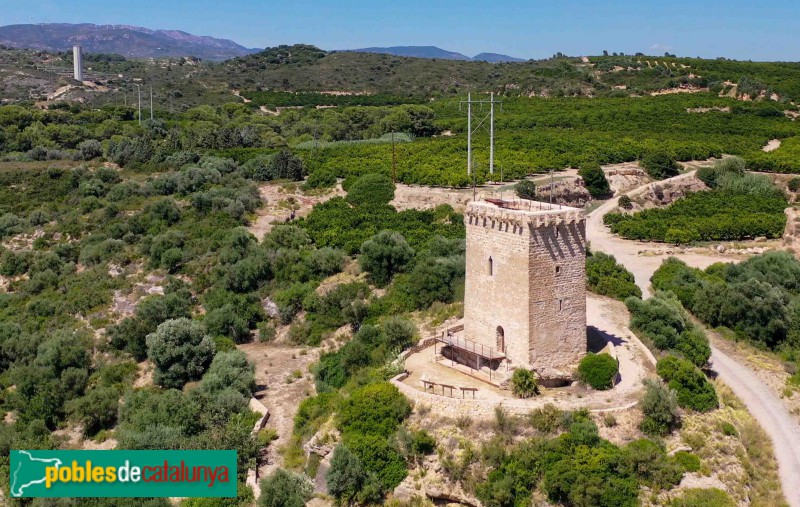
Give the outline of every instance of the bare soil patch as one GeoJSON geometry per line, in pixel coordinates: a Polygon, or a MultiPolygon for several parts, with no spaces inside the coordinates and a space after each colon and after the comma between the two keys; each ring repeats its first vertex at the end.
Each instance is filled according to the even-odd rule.
{"type": "Polygon", "coordinates": [[[319,350],[306,347],[254,342],[237,346],[247,355],[249,361],[254,364],[257,387],[253,396],[267,407],[270,413],[266,427],[275,429],[278,437],[267,449],[267,458],[259,469],[259,477],[263,477],[282,465],[284,459],[278,451],[289,442],[293,429],[294,418],[300,403],[303,399],[316,393],[309,367],[319,359],[319,350]]]}
{"type": "Polygon", "coordinates": [[[767,152],[771,152],[777,149],[781,146],[781,140],[779,139],[771,139],[763,148],[762,146],[762,151],[767,152]]]}
{"type": "Polygon", "coordinates": [[[247,229],[260,240],[269,232],[275,223],[285,223],[291,221],[292,210],[296,219],[309,214],[315,204],[324,202],[333,197],[346,195],[339,184],[334,188],[325,193],[305,194],[298,183],[266,183],[259,187],[260,195],[264,204],[256,212],[257,217],[247,229]]]}

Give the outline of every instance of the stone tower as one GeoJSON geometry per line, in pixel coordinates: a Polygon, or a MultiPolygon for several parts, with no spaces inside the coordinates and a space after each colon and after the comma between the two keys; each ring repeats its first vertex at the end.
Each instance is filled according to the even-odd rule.
{"type": "Polygon", "coordinates": [[[469,203],[465,215],[466,237],[466,286],[464,316],[464,338],[503,353],[511,368],[524,367],[537,371],[542,378],[555,380],[571,378],[579,361],[587,351],[585,276],[585,215],[583,210],[534,202],[490,200],[469,203]]]}

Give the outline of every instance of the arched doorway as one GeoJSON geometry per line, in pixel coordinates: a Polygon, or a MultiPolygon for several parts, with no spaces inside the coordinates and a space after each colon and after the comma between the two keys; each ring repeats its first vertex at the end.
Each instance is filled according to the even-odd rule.
{"type": "Polygon", "coordinates": [[[502,326],[498,326],[496,330],[496,336],[497,348],[500,353],[505,353],[505,345],[504,330],[502,326]]]}

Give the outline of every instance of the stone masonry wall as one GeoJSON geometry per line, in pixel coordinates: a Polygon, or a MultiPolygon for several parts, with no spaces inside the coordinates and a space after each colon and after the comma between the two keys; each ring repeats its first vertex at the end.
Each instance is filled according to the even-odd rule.
{"type": "Polygon", "coordinates": [[[528,353],[530,365],[544,377],[554,378],[571,376],[574,368],[586,352],[587,347],[586,326],[585,261],[585,219],[574,222],[565,222],[532,229],[528,273],[531,286],[529,313],[531,336],[528,353]]]}
{"type": "Polygon", "coordinates": [[[502,329],[506,355],[512,366],[522,366],[536,369],[542,376],[550,378],[569,377],[586,350],[585,253],[585,216],[581,210],[570,208],[547,210],[507,209],[488,202],[473,202],[468,205],[465,220],[467,232],[466,285],[464,320],[466,339],[498,349],[498,327],[502,329]]]}
{"type": "MultiPolygon", "coordinates": [[[[534,409],[539,408],[547,404],[552,404],[563,410],[575,410],[586,407],[586,400],[578,397],[564,399],[535,397],[526,399],[519,399],[511,398],[494,401],[490,401],[483,399],[472,399],[468,393],[464,399],[458,392],[451,397],[421,391],[403,382],[407,374],[403,373],[389,381],[414,404],[423,404],[428,406],[438,415],[455,418],[461,416],[466,416],[478,419],[494,419],[496,407],[501,407],[511,414],[526,416],[534,409]]],[[[590,413],[612,413],[630,410],[637,406],[639,402],[633,401],[611,406],[604,408],[589,408],[590,413]]]]}
{"type": "Polygon", "coordinates": [[[465,218],[467,228],[466,243],[466,270],[464,318],[465,338],[498,351],[498,326],[502,327],[507,357],[522,359],[527,355],[527,338],[530,334],[527,303],[529,296],[529,286],[525,275],[528,262],[528,239],[521,226],[517,231],[506,229],[506,225],[491,217],[465,218]],[[488,272],[490,260],[492,273],[488,272]]]}

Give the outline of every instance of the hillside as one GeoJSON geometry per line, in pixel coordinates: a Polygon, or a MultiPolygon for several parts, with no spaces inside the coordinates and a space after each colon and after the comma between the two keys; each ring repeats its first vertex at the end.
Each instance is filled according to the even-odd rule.
{"type": "Polygon", "coordinates": [[[484,52],[479,54],[472,57],[472,60],[477,61],[484,61],[492,63],[509,62],[522,62],[527,61],[524,59],[496,53],[484,52]]]}
{"type": "Polygon", "coordinates": [[[373,47],[350,50],[354,52],[371,53],[386,54],[398,56],[421,58],[438,58],[456,60],[471,60],[471,58],[460,53],[446,50],[433,46],[394,46],[392,47],[373,47]]]}
{"type": "Polygon", "coordinates": [[[502,63],[402,57],[385,54],[349,52],[328,52],[309,45],[284,45],[217,63],[188,58],[131,59],[105,54],[87,54],[86,80],[97,84],[80,85],[71,80],[71,52],[59,53],[41,51],[0,48],[0,89],[4,103],[30,100],[35,102],[80,101],[98,105],[109,104],[120,105],[131,104],[135,98],[136,82],[153,86],[156,107],[174,112],[202,104],[217,105],[233,101],[251,100],[250,106],[281,107],[304,106],[342,106],[417,103],[474,92],[483,93],[491,91],[506,97],[638,97],[655,93],[698,92],[708,90],[718,94],[743,99],[797,101],[800,97],[800,64],[656,57],[643,55],[576,58],[560,56],[542,60],[502,63]]]}
{"type": "Polygon", "coordinates": [[[124,25],[109,25],[53,23],[54,24],[29,24],[9,25],[0,27],[0,44],[18,48],[26,48],[58,52],[69,50],[75,44],[82,45],[85,51],[91,53],[113,53],[131,57],[183,57],[192,56],[204,59],[219,61],[252,53],[259,50],[248,49],[227,39],[219,39],[207,36],[199,36],[176,30],[152,30],[147,28],[124,25]]]}
{"type": "Polygon", "coordinates": [[[493,63],[508,62],[522,62],[526,59],[519,58],[497,53],[483,52],[473,57],[470,57],[461,53],[450,51],[434,46],[395,46],[391,47],[374,47],[350,50],[347,51],[366,53],[388,54],[390,55],[419,58],[438,59],[460,60],[465,61],[481,61],[493,63]]]}

